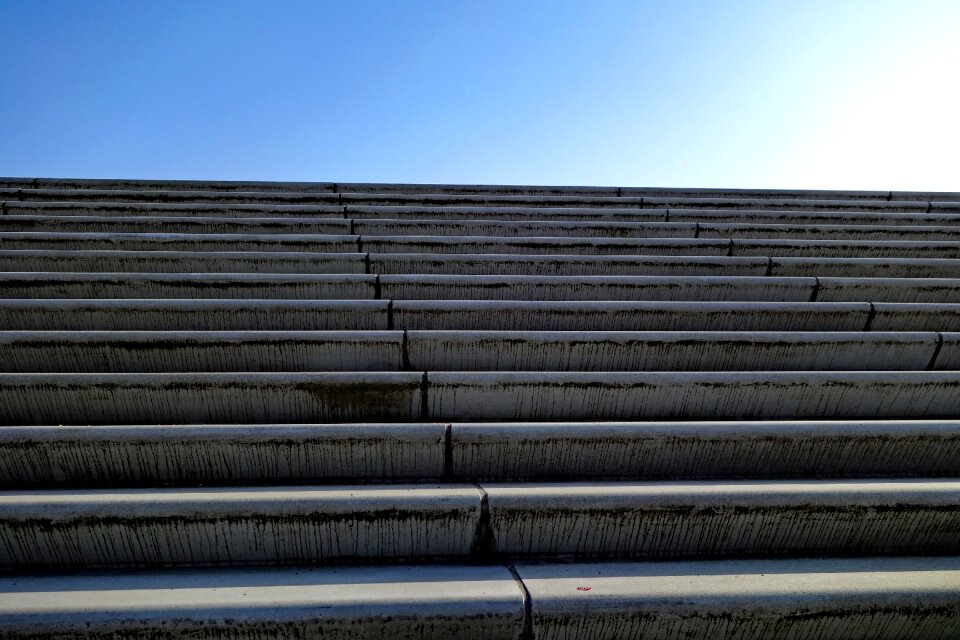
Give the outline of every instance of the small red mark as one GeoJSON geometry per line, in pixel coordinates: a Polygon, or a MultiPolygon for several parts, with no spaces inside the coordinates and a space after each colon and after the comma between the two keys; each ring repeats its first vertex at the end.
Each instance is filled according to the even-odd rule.
{"type": "Polygon", "coordinates": [[[576,589],[579,591],[590,591],[592,588],[593,587],[585,586],[578,586],[576,589]]]}

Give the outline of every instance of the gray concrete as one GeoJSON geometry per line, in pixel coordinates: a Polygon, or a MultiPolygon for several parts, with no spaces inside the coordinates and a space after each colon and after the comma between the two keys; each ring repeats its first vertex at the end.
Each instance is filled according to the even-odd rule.
{"type": "Polygon", "coordinates": [[[960,216],[946,212],[929,212],[851,211],[794,210],[691,209],[669,208],[665,219],[676,222],[698,222],[710,224],[719,223],[803,225],[895,225],[902,226],[925,225],[960,225],[960,216]]]}
{"type": "Polygon", "coordinates": [[[960,331],[960,304],[922,304],[900,303],[877,303],[873,305],[873,316],[870,323],[872,330],[879,331],[912,331],[925,330],[960,331]]]}
{"type": "Polygon", "coordinates": [[[286,299],[372,299],[376,297],[375,276],[362,274],[176,273],[130,273],[0,272],[0,287],[5,298],[150,298],[192,299],[205,298],[286,299]]]}
{"type": "Polygon", "coordinates": [[[648,209],[605,207],[600,209],[589,207],[538,207],[504,206],[491,207],[475,206],[435,206],[414,204],[405,206],[371,206],[351,204],[345,206],[345,216],[357,220],[390,219],[415,220],[490,220],[547,221],[565,222],[570,221],[598,222],[602,221],[621,222],[668,222],[667,209],[648,209]]]}
{"type": "Polygon", "coordinates": [[[193,423],[236,423],[396,421],[419,419],[421,410],[421,373],[398,373],[376,372],[352,373],[252,373],[80,374],[74,373],[40,374],[34,373],[0,374],[0,425],[46,425],[193,423]]]}
{"type": "Polygon", "coordinates": [[[935,360],[931,363],[933,369],[937,370],[952,371],[960,370],[960,333],[956,332],[944,332],[939,334],[942,340],[940,349],[935,360]]]}
{"type": "MultiPolygon", "coordinates": [[[[740,371],[925,370],[937,348],[937,333],[857,333],[829,332],[811,333],[729,332],[485,331],[413,331],[408,332],[408,358],[413,369],[435,371],[740,371]]],[[[4,336],[0,332],[0,354],[4,336]]]]}
{"type": "Polygon", "coordinates": [[[365,273],[365,254],[357,253],[260,252],[244,251],[196,251],[38,250],[0,250],[0,271],[125,272],[212,273],[365,273]]]}
{"type": "Polygon", "coordinates": [[[0,232],[0,245],[5,249],[81,250],[178,251],[278,251],[344,253],[357,251],[358,237],[353,235],[288,234],[218,234],[206,233],[186,234],[152,233],[64,233],[42,232],[0,232]]]}
{"type": "Polygon", "coordinates": [[[749,478],[911,476],[927,477],[960,476],[960,421],[893,421],[869,421],[617,422],[559,422],[453,423],[451,438],[453,472],[456,478],[485,481],[556,479],[674,479],[749,478]]]}
{"type": "Polygon", "coordinates": [[[853,640],[952,640],[960,625],[960,558],[871,558],[861,559],[769,560],[694,562],[520,565],[516,568],[531,596],[534,633],[539,640],[578,640],[585,637],[600,640],[670,640],[680,638],[711,638],[819,640],[832,637],[853,640]]]}
{"type": "Polygon", "coordinates": [[[827,481],[608,482],[604,483],[483,484],[488,500],[492,535],[498,552],[514,556],[590,558],[595,557],[671,559],[703,557],[736,557],[818,555],[865,555],[897,553],[954,553],[960,543],[960,481],[952,480],[850,480],[827,481]]]}
{"type": "Polygon", "coordinates": [[[580,237],[603,238],[693,238],[696,233],[696,225],[692,223],[588,221],[559,221],[553,220],[531,221],[477,220],[446,220],[360,219],[353,222],[354,232],[363,236],[410,235],[520,237],[580,237]]]}
{"type": "Polygon", "coordinates": [[[264,218],[246,217],[232,218],[221,215],[208,217],[196,216],[175,217],[171,216],[92,216],[70,215],[61,216],[41,215],[12,215],[0,216],[0,232],[76,232],[145,233],[207,233],[230,234],[244,233],[265,234],[350,234],[351,221],[343,219],[293,217],[276,217],[264,218]]]}
{"type": "MultiPolygon", "coordinates": [[[[417,301],[401,300],[393,303],[394,325],[401,329],[511,330],[628,331],[862,331],[869,324],[871,307],[869,303],[716,302],[641,302],[525,301],[493,300],[417,301]]],[[[925,315],[922,309],[899,316],[899,321],[884,322],[891,327],[884,330],[905,331],[935,330],[943,314],[925,315]]],[[[960,304],[956,313],[956,326],[960,327],[960,304]]]]}
{"type": "Polygon", "coordinates": [[[155,638],[179,636],[260,640],[287,637],[351,640],[358,638],[395,638],[503,640],[519,639],[523,626],[522,595],[509,571],[503,567],[421,565],[406,567],[371,567],[173,570],[144,572],[0,578],[0,629],[11,638],[155,638]]]}
{"type": "Polygon", "coordinates": [[[58,299],[0,300],[0,325],[8,330],[216,331],[239,330],[380,330],[389,328],[388,300],[264,300],[218,299],[92,300],[58,299]]]}
{"type": "Polygon", "coordinates": [[[253,488],[54,490],[41,492],[17,491],[0,492],[0,561],[5,567],[60,566],[114,567],[127,565],[144,566],[341,562],[366,558],[415,560],[469,555],[480,513],[480,495],[473,485],[374,485],[253,488]]]}
{"type": "Polygon", "coordinates": [[[887,278],[960,278],[960,261],[955,259],[883,258],[833,258],[811,257],[770,257],[770,275],[779,277],[802,276],[870,277],[887,278]]]}
{"type": "Polygon", "coordinates": [[[960,237],[960,226],[918,226],[822,224],[818,223],[814,225],[797,223],[789,224],[706,224],[700,223],[698,227],[697,237],[710,238],[768,238],[772,239],[881,240],[887,241],[946,240],[957,241],[960,237]]]}
{"type": "Polygon", "coordinates": [[[438,481],[445,476],[445,425],[437,423],[383,423],[377,424],[154,425],[82,426],[10,426],[0,429],[0,480],[7,489],[32,486],[95,487],[297,482],[376,481],[438,481]]]}
{"type": "Polygon", "coordinates": [[[648,372],[644,373],[526,372],[432,372],[428,374],[428,406],[430,419],[458,421],[483,420],[630,420],[657,419],[841,419],[952,418],[960,413],[960,372],[648,372]]]}
{"type": "Polygon", "coordinates": [[[829,258],[834,257],[891,258],[960,258],[960,242],[944,240],[939,241],[831,240],[792,240],[732,239],[732,255],[740,256],[809,257],[829,258]]]}
{"type": "Polygon", "coordinates": [[[281,371],[296,372],[319,371],[400,371],[403,367],[403,334],[399,331],[200,331],[156,331],[134,332],[102,331],[0,331],[0,372],[11,373],[23,372],[44,373],[72,372],[81,373],[139,373],[281,371]]]}
{"type": "Polygon", "coordinates": [[[382,275],[380,279],[381,294],[383,298],[430,300],[450,299],[459,300],[478,300],[485,299],[583,301],[631,300],[642,301],[808,301],[813,294],[816,282],[813,278],[732,277],[684,276],[475,276],[441,275],[382,275]]]}
{"type": "Polygon", "coordinates": [[[487,236],[361,236],[362,250],[374,253],[458,253],[462,254],[499,253],[542,255],[556,254],[607,255],[665,255],[722,256],[730,254],[731,242],[726,240],[689,238],[681,239],[649,238],[645,239],[613,238],[495,238],[487,236]]]}
{"type": "Polygon", "coordinates": [[[13,197],[3,195],[4,199],[15,199],[25,201],[42,201],[63,200],[101,202],[138,202],[201,203],[244,203],[255,204],[259,203],[296,204],[340,204],[339,194],[320,191],[305,192],[301,191],[243,191],[175,190],[105,189],[88,188],[77,189],[23,188],[17,190],[13,197]]]}
{"type": "MultiPolygon", "coordinates": [[[[648,196],[643,198],[643,206],[675,208],[715,208],[773,210],[777,209],[794,210],[856,211],[925,212],[929,210],[929,203],[925,201],[905,200],[894,201],[888,200],[793,198],[710,197],[694,197],[648,196]]],[[[625,196],[624,200],[631,199],[625,196]]]]}
{"type": "Polygon", "coordinates": [[[138,203],[115,202],[54,201],[50,202],[26,202],[10,200],[2,202],[7,215],[47,215],[64,216],[73,215],[90,216],[200,216],[204,217],[215,216],[259,218],[277,216],[287,217],[334,218],[344,219],[344,207],[339,205],[293,205],[271,204],[201,203],[173,203],[151,202],[138,203]]]}
{"type": "Polygon", "coordinates": [[[920,280],[913,278],[884,278],[878,277],[856,278],[841,278],[825,277],[820,279],[817,300],[826,302],[841,301],[863,301],[913,303],[960,303],[960,279],[940,278],[927,278],[920,280]]]}
{"type": "MultiPolygon", "coordinates": [[[[371,253],[369,257],[371,272],[386,274],[524,275],[639,275],[686,276],[701,275],[724,276],[765,276],[768,268],[769,260],[761,257],[735,258],[731,257],[661,256],[613,256],[490,254],[461,254],[371,253]]],[[[955,271],[960,275],[960,265],[955,271]]]]}

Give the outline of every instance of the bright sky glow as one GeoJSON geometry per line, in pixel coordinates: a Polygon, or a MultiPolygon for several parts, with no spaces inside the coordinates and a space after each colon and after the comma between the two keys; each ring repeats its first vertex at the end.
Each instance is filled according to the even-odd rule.
{"type": "Polygon", "coordinates": [[[0,175],[25,176],[622,185],[627,186],[960,190],[960,0],[901,0],[616,2],[612,0],[471,2],[167,0],[76,1],[0,0],[0,175]]]}

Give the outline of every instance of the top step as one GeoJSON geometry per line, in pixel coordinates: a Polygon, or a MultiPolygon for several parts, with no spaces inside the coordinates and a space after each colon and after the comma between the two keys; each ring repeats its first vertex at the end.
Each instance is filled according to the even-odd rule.
{"type": "Polygon", "coordinates": [[[725,198],[812,199],[846,200],[851,199],[879,200],[960,201],[960,192],[857,191],[785,189],[694,189],[678,188],[509,185],[419,184],[309,182],[215,181],[181,180],[44,178],[0,177],[0,188],[194,191],[336,193],[427,194],[533,195],[614,197],[619,196],[644,197],[725,198]]]}

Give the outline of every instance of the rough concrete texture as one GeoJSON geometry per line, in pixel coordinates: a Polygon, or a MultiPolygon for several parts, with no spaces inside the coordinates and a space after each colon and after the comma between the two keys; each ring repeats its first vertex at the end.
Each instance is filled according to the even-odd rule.
{"type": "Polygon", "coordinates": [[[350,221],[343,219],[282,217],[260,218],[249,217],[231,218],[220,216],[88,216],[74,215],[60,216],[38,215],[8,215],[0,217],[0,232],[78,232],[149,233],[208,233],[229,234],[244,233],[267,234],[350,234],[350,221]]]}
{"type": "Polygon", "coordinates": [[[216,299],[98,300],[56,299],[0,300],[0,325],[9,330],[119,330],[160,331],[181,330],[185,331],[260,330],[368,330],[387,329],[389,325],[389,302],[384,300],[268,300],[216,299]]]}
{"type": "Polygon", "coordinates": [[[382,423],[376,424],[155,425],[6,427],[0,430],[0,480],[7,488],[37,486],[138,486],[257,483],[337,481],[440,481],[446,474],[446,425],[438,423],[382,423]]]}
{"type": "Polygon", "coordinates": [[[0,374],[0,425],[199,423],[346,422],[376,420],[408,420],[420,418],[422,374],[413,372],[395,373],[374,372],[360,373],[265,373],[254,373],[98,374],[65,373],[51,374],[0,374]]]}
{"type": "Polygon", "coordinates": [[[273,251],[346,253],[357,250],[358,236],[345,235],[297,234],[273,234],[155,233],[33,232],[0,232],[0,246],[7,249],[84,250],[119,250],[142,251],[160,250],[171,251],[273,251]]]}
{"type": "Polygon", "coordinates": [[[693,482],[512,484],[483,483],[488,500],[493,543],[497,552],[517,556],[590,558],[595,557],[628,557],[660,559],[703,557],[737,557],[819,555],[866,555],[900,553],[952,554],[960,542],[960,483],[955,480],[929,480],[839,481],[735,481],[693,482]]]}
{"type": "Polygon", "coordinates": [[[453,423],[450,452],[454,477],[482,481],[579,478],[670,479],[749,478],[911,476],[960,476],[960,422],[946,421],[839,421],[645,422],[569,422],[453,423]]]}
{"type": "Polygon", "coordinates": [[[659,372],[637,373],[531,372],[432,372],[428,374],[428,416],[440,420],[633,420],[656,419],[826,419],[833,418],[886,419],[909,418],[951,418],[960,413],[960,372],[659,372]]]}
{"type": "Polygon", "coordinates": [[[210,639],[227,637],[254,640],[283,637],[320,637],[336,640],[364,638],[516,640],[522,636],[524,613],[522,595],[510,572],[502,566],[423,565],[409,567],[263,568],[189,570],[20,577],[0,579],[0,628],[8,638],[165,638],[181,636],[210,639]]]}
{"type": "Polygon", "coordinates": [[[497,254],[502,253],[540,255],[560,254],[599,255],[670,255],[719,256],[730,255],[731,241],[689,238],[682,239],[658,238],[633,239],[627,238],[569,238],[558,237],[503,238],[484,236],[401,236],[375,236],[369,235],[360,237],[363,250],[373,253],[426,253],[497,254]]]}
{"type": "Polygon", "coordinates": [[[259,488],[88,490],[84,491],[0,492],[0,563],[9,568],[72,566],[99,567],[165,565],[213,565],[339,562],[369,558],[415,560],[469,555],[480,515],[480,495],[473,485],[319,486],[259,488]]]}
{"type": "Polygon", "coordinates": [[[99,216],[161,216],[180,217],[193,216],[208,217],[212,216],[265,218],[274,216],[283,217],[301,217],[339,219],[344,219],[344,206],[335,205],[238,204],[234,203],[172,203],[150,202],[145,203],[51,201],[43,202],[5,201],[3,205],[9,215],[50,215],[57,216],[76,215],[99,216]]]}
{"type": "MultiPolygon", "coordinates": [[[[852,370],[924,370],[931,362],[938,346],[937,333],[861,333],[823,332],[816,333],[726,332],[629,332],[593,331],[589,332],[513,331],[413,331],[407,333],[408,360],[414,369],[436,371],[670,371],[852,370]]],[[[960,344],[959,338],[950,344],[960,344]]]]}
{"type": "Polygon", "coordinates": [[[532,597],[532,626],[539,640],[572,640],[580,638],[635,640],[689,638],[739,638],[745,640],[842,638],[856,640],[950,640],[960,628],[960,561],[956,558],[874,558],[823,560],[764,560],[713,562],[627,563],[559,565],[518,565],[517,570],[532,597]]]}
{"type": "Polygon", "coordinates": [[[269,371],[398,371],[403,368],[403,333],[399,331],[244,331],[222,332],[203,331],[147,332],[86,331],[64,332],[0,332],[0,372],[11,373],[21,372],[52,373],[67,371],[82,373],[151,373],[201,371],[224,372],[269,371]]]}

